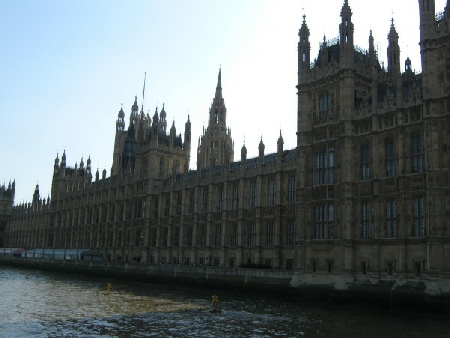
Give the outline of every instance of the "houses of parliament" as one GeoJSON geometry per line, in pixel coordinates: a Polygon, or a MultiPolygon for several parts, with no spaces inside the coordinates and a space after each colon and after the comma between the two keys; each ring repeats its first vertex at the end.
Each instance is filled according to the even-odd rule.
{"type": "Polygon", "coordinates": [[[167,124],[165,107],[150,116],[142,112],[135,99],[128,120],[122,108],[117,115],[111,174],[92,172],[90,158],[72,167],[67,166],[65,152],[54,160],[51,198],[41,198],[37,185],[31,203],[14,205],[15,182],[0,188],[0,247],[17,248],[87,248],[101,251],[105,260],[151,264],[176,264],[235,267],[244,266],[291,269],[309,276],[333,274],[347,276],[446,278],[450,276],[450,74],[450,5],[437,14],[434,0],[419,0],[421,74],[413,72],[410,58],[401,59],[399,37],[393,20],[388,28],[387,69],[380,63],[371,31],[368,36],[368,50],[363,50],[354,44],[353,14],[348,0],[344,0],[340,13],[339,38],[321,43],[318,55],[311,55],[310,31],[305,16],[299,17],[297,143],[295,149],[285,149],[281,131],[275,153],[267,154],[261,138],[258,157],[248,158],[245,145],[235,154],[222,89],[220,69],[209,115],[209,121],[197,144],[197,170],[190,170],[191,138],[191,122],[188,115],[183,134],[167,124]]]}

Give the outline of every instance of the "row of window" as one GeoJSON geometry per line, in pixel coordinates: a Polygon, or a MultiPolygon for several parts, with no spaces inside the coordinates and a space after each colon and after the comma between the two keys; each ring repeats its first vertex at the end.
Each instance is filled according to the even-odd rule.
{"type": "MultiPolygon", "coordinates": [[[[231,222],[225,234],[223,224],[217,224],[210,229],[212,234],[208,235],[206,224],[199,224],[195,229],[195,236],[193,224],[184,226],[183,235],[181,235],[181,226],[174,226],[170,232],[168,226],[162,227],[159,234],[156,228],[151,229],[149,235],[149,246],[156,247],[158,243],[159,236],[159,247],[178,247],[181,245],[189,247],[197,246],[202,247],[207,246],[207,238],[209,235],[210,241],[210,245],[218,247],[224,245],[229,246],[248,245],[246,246],[262,245],[271,246],[276,245],[276,222],[273,220],[268,220],[262,224],[261,230],[257,231],[256,222],[252,221],[247,222],[240,231],[237,222],[231,222]],[[256,242],[259,237],[259,243],[256,242]]],[[[76,233],[64,233],[56,234],[55,237],[59,246],[103,247],[144,246],[144,228],[139,228],[133,231],[106,231],[100,232],[80,231],[76,233]]],[[[285,230],[280,232],[280,238],[281,244],[292,246],[295,244],[296,236],[296,220],[292,218],[287,221],[285,230]]],[[[43,235],[35,234],[34,241],[38,241],[43,240],[43,235]]],[[[52,238],[48,245],[52,245],[53,239],[53,235],[52,238]]]]}
{"type": "MultiPolygon", "coordinates": [[[[334,212],[334,208],[333,204],[328,204],[324,205],[318,205],[315,207],[314,224],[314,239],[323,239],[334,238],[334,223],[335,219],[334,212]]],[[[422,237],[426,235],[424,198],[421,196],[413,199],[412,204],[412,235],[416,237],[422,237]]],[[[397,206],[395,200],[387,200],[385,207],[385,236],[389,238],[396,237],[398,236],[398,223],[397,206]]],[[[370,202],[363,202],[361,205],[361,238],[373,238],[373,222],[372,207],[370,202]]]]}
{"type": "MultiPolygon", "coordinates": [[[[335,179],[334,175],[335,163],[335,153],[333,147],[329,147],[318,150],[314,153],[314,185],[330,184],[334,184],[335,179]]],[[[411,173],[422,173],[424,168],[422,140],[420,134],[414,134],[411,138],[411,173]]],[[[396,152],[394,140],[388,137],[385,141],[385,155],[384,159],[385,165],[385,176],[392,177],[396,176],[396,167],[395,154],[396,152]]],[[[360,174],[362,180],[371,180],[371,170],[372,160],[370,144],[366,143],[361,145],[360,154],[360,174]]]]}
{"type": "MultiPolygon", "coordinates": [[[[267,195],[266,206],[276,206],[276,183],[274,178],[267,181],[267,195]]],[[[291,176],[288,180],[287,195],[287,204],[295,204],[297,195],[296,191],[297,187],[295,176],[291,176]]],[[[247,205],[249,209],[253,209],[256,207],[257,193],[256,184],[255,182],[251,182],[249,187],[247,205]]],[[[204,188],[201,192],[201,201],[200,212],[205,214],[210,210],[209,205],[209,188],[204,188]]],[[[240,192],[239,185],[234,185],[232,188],[231,205],[231,210],[238,210],[240,203],[240,192]]],[[[224,199],[224,192],[223,188],[217,188],[217,198],[215,201],[215,207],[212,211],[220,212],[223,211],[224,199]]],[[[188,199],[187,214],[193,214],[195,206],[195,191],[191,190],[188,194],[188,199]]],[[[176,214],[181,216],[182,198],[181,193],[177,193],[176,200],[176,214]]],[[[170,211],[170,196],[165,196],[164,215],[169,217],[170,211]]],[[[160,203],[155,198],[154,205],[154,216],[157,217],[157,212],[160,203]]]]}
{"type": "MultiPolygon", "coordinates": [[[[219,246],[226,245],[235,246],[239,245],[240,239],[243,245],[247,245],[252,246],[257,244],[257,230],[255,221],[250,221],[245,226],[244,234],[239,233],[238,222],[233,222],[230,226],[228,234],[223,239],[222,224],[216,224],[214,228],[213,241],[214,246],[219,246]]],[[[186,233],[183,239],[186,246],[206,246],[207,232],[206,224],[202,224],[197,227],[198,234],[194,239],[193,232],[193,226],[186,226],[186,233]]],[[[259,244],[270,246],[275,245],[276,224],[272,219],[264,223],[261,233],[263,241],[259,244]]],[[[161,246],[166,247],[170,245],[179,246],[180,234],[180,227],[174,227],[172,241],[168,233],[168,227],[163,227],[161,237],[161,246]]],[[[296,223],[295,219],[288,219],[286,231],[282,239],[283,244],[288,245],[294,245],[296,237],[296,223]]],[[[150,246],[156,246],[157,234],[156,229],[153,229],[150,246]]]]}

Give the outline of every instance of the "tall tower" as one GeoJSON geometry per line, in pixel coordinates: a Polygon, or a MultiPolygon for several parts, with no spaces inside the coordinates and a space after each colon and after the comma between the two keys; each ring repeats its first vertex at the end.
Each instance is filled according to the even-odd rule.
{"type": "Polygon", "coordinates": [[[191,124],[189,115],[188,114],[188,119],[186,123],[185,124],[184,145],[185,153],[186,151],[186,158],[184,171],[187,172],[189,169],[190,160],[191,140],[191,124]]]}
{"type": "Polygon", "coordinates": [[[113,158],[113,162],[111,170],[111,175],[121,174],[122,151],[126,136],[125,123],[125,114],[122,107],[118,113],[118,117],[116,121],[116,130],[114,143],[113,158]]]}
{"type": "Polygon", "coordinates": [[[354,71],[355,67],[354,42],[353,35],[354,37],[354,26],[352,22],[352,12],[347,0],[345,0],[341,10],[341,24],[339,25],[340,37],[340,58],[341,80],[339,84],[340,86],[341,118],[348,120],[352,118],[354,103],[355,78],[354,71]]]}
{"type": "Polygon", "coordinates": [[[298,83],[297,87],[298,91],[298,104],[297,137],[297,145],[299,146],[301,142],[302,132],[306,127],[308,115],[309,96],[307,92],[303,90],[301,86],[307,82],[307,77],[310,70],[310,52],[311,48],[309,39],[310,35],[310,32],[306,22],[306,17],[307,16],[303,15],[303,20],[298,34],[299,38],[298,47],[298,83]],[[304,104],[300,104],[301,101],[304,104]]]}
{"type": "Polygon", "coordinates": [[[199,140],[199,143],[197,153],[197,170],[216,165],[222,165],[231,163],[234,159],[234,145],[231,136],[231,130],[226,125],[226,109],[222,95],[221,76],[221,69],[219,69],[218,80],[214,98],[210,109],[208,126],[199,140]]]}
{"type": "Polygon", "coordinates": [[[420,44],[423,45],[429,39],[433,37],[436,29],[435,10],[435,0],[419,0],[420,27],[420,44]]]}

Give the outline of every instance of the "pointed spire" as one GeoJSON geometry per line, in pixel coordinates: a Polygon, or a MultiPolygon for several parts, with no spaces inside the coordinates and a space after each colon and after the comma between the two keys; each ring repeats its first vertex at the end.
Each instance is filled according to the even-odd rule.
{"type": "Polygon", "coordinates": [[[344,45],[353,46],[353,41],[354,27],[351,19],[352,15],[352,12],[347,0],[345,0],[341,10],[340,38],[341,46],[346,46],[344,45]]]}
{"type": "Polygon", "coordinates": [[[221,67],[220,65],[218,77],[218,81],[217,88],[221,89],[221,67]]]}
{"type": "Polygon", "coordinates": [[[277,149],[278,155],[281,155],[282,151],[283,153],[283,148],[284,142],[281,131],[281,128],[280,130],[280,135],[277,142],[277,149]]]}
{"type": "MultiPolygon", "coordinates": [[[[307,15],[303,14],[303,19],[301,27],[300,32],[305,33],[309,36],[309,31],[308,26],[306,22],[306,16],[307,15]]],[[[300,36],[300,33],[299,34],[300,36]]]]}
{"type": "Polygon", "coordinates": [[[222,94],[221,77],[221,67],[220,65],[218,76],[218,82],[217,82],[215,98],[222,98],[222,94]]]}
{"type": "Polygon", "coordinates": [[[395,28],[394,24],[394,20],[392,17],[391,22],[390,30],[388,36],[388,46],[387,50],[388,64],[388,71],[392,82],[394,77],[400,75],[400,50],[398,40],[399,40],[399,36],[395,28]]]}

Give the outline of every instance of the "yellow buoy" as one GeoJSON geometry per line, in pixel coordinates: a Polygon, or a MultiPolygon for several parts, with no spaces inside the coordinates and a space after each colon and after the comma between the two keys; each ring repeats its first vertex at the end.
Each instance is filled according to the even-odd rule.
{"type": "Polygon", "coordinates": [[[219,308],[218,307],[219,300],[217,295],[212,295],[212,301],[211,299],[212,304],[212,308],[211,312],[215,313],[220,312],[221,312],[219,308]]]}

